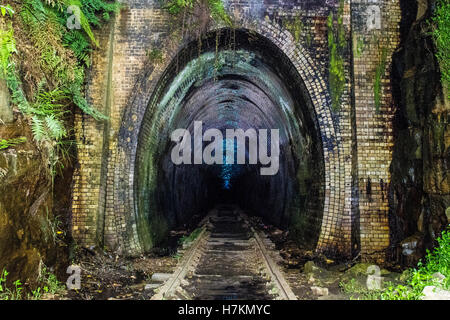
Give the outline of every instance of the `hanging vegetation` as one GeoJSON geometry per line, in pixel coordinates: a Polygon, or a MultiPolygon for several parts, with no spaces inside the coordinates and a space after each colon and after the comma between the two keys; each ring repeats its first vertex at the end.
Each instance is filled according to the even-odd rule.
{"type": "Polygon", "coordinates": [[[0,62],[1,66],[0,77],[5,80],[10,91],[12,103],[30,120],[34,139],[40,145],[45,145],[48,149],[50,165],[55,164],[65,152],[61,146],[71,146],[62,141],[68,137],[69,130],[66,128],[65,121],[73,106],[79,107],[82,111],[98,120],[103,120],[107,118],[85,100],[83,92],[85,77],[85,67],[90,66],[90,55],[93,49],[99,45],[93,34],[92,28],[97,27],[108,20],[111,14],[120,10],[120,5],[116,2],[101,0],[26,0],[17,5],[17,2],[2,3],[0,8],[7,25],[0,28],[0,62]],[[80,28],[68,28],[68,19],[77,19],[80,28]]]}
{"type": "Polygon", "coordinates": [[[222,0],[165,0],[165,6],[168,11],[171,15],[177,15],[181,14],[185,15],[193,12],[193,11],[196,6],[205,7],[209,10],[210,15],[213,20],[217,21],[221,21],[228,25],[231,25],[231,20],[225,10],[222,0]]]}
{"type": "MultiPolygon", "coordinates": [[[[171,37],[177,43],[187,35],[193,36],[199,40],[199,47],[201,43],[200,38],[206,33],[211,22],[221,23],[229,27],[232,27],[233,23],[230,17],[227,13],[223,4],[222,0],[163,0],[163,6],[168,12],[172,18],[172,23],[173,28],[171,37]]],[[[201,46],[198,50],[201,51],[201,46]]]]}

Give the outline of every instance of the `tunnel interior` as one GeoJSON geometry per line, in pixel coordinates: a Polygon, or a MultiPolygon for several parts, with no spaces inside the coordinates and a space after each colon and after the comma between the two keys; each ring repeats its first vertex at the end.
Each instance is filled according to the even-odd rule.
{"type": "Polygon", "coordinates": [[[269,40],[253,32],[241,29],[222,29],[210,33],[199,41],[193,41],[185,46],[171,62],[160,79],[148,106],[141,125],[135,167],[135,208],[139,238],[146,251],[164,242],[169,231],[183,226],[206,214],[215,205],[225,203],[236,204],[250,214],[262,217],[266,222],[287,230],[294,240],[306,247],[314,247],[318,240],[323,212],[324,192],[324,163],[321,139],[316,115],[304,83],[289,58],[269,40]],[[250,138],[243,145],[227,134],[227,129],[255,130],[258,135],[258,151],[262,148],[267,150],[267,156],[273,156],[271,164],[252,161],[250,138]],[[223,154],[210,153],[223,161],[213,164],[196,161],[194,152],[199,146],[194,134],[204,134],[210,129],[215,129],[222,134],[201,143],[200,152],[213,142],[223,147],[223,154]],[[172,157],[174,148],[179,144],[171,138],[175,129],[186,129],[190,135],[185,137],[191,147],[190,163],[175,164],[172,157]],[[271,151],[275,137],[274,129],[278,129],[279,143],[278,167],[271,151]],[[261,174],[262,169],[273,165],[271,175],[261,174]],[[244,150],[240,156],[245,159],[244,163],[236,164],[239,154],[239,147],[244,150]],[[267,142],[260,139],[266,132],[267,142]]]}

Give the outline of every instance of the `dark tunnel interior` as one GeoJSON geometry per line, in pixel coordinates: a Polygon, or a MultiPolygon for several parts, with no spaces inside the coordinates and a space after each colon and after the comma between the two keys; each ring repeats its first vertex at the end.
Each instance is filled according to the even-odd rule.
{"type": "Polygon", "coordinates": [[[317,242],[321,226],[324,192],[324,165],[321,139],[315,112],[304,84],[298,73],[286,55],[268,39],[245,30],[222,29],[211,33],[201,41],[201,52],[197,40],[186,46],[171,63],[160,80],[148,107],[141,126],[135,170],[136,181],[135,185],[139,234],[147,249],[165,241],[168,231],[187,224],[204,215],[217,204],[226,203],[238,205],[250,214],[262,217],[266,222],[288,230],[295,240],[306,246],[313,246],[317,242]],[[261,175],[261,169],[275,164],[273,157],[271,164],[251,161],[249,139],[245,144],[245,164],[231,164],[231,154],[236,161],[239,145],[235,139],[227,137],[227,129],[254,129],[258,136],[258,148],[271,150],[272,129],[279,129],[279,164],[275,175],[261,175]],[[195,123],[201,121],[201,134],[212,128],[221,132],[223,139],[212,138],[200,145],[200,152],[213,141],[223,147],[222,164],[194,163],[194,131],[195,123]],[[175,164],[170,157],[177,142],[171,140],[171,135],[175,129],[186,129],[190,132],[191,164],[175,164]],[[261,135],[267,132],[267,143],[261,142],[261,135]]]}

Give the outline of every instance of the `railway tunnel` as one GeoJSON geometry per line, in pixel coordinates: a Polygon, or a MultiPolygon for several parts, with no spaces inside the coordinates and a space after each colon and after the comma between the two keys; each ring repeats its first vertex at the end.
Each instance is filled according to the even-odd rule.
{"type": "MultiPolygon", "coordinates": [[[[321,139],[316,115],[304,83],[289,59],[272,43],[264,37],[252,35],[245,29],[222,29],[208,34],[201,43],[202,51],[199,55],[197,41],[190,42],[173,60],[155,90],[158,94],[148,107],[142,121],[137,148],[135,171],[135,197],[139,236],[147,248],[164,242],[169,230],[186,224],[220,203],[237,204],[251,214],[262,217],[265,221],[285,230],[289,228],[307,246],[313,248],[317,243],[320,231],[324,196],[324,165],[321,139]],[[215,128],[222,133],[223,141],[215,141],[223,148],[223,164],[208,164],[203,161],[194,161],[194,145],[188,163],[174,164],[171,155],[176,144],[171,138],[172,131],[182,128],[188,130],[193,143],[195,122],[201,122],[201,134],[215,128]],[[261,169],[267,166],[249,159],[250,139],[245,142],[245,163],[237,164],[237,139],[227,137],[227,129],[255,130],[255,132],[270,132],[274,129],[279,130],[279,161],[274,175],[262,175],[261,169]],[[234,162],[226,158],[230,148],[234,162]]],[[[258,147],[271,150],[269,138],[266,146],[262,146],[260,140],[258,147]]],[[[208,143],[203,142],[200,153],[208,143]]]]}
{"type": "MultiPolygon", "coordinates": [[[[166,11],[158,5],[129,1],[130,6],[101,34],[100,45],[105,49],[97,53],[87,84],[87,98],[111,119],[103,125],[77,114],[75,121],[80,165],[75,173],[71,223],[73,238],[83,245],[102,245],[126,255],[136,256],[165,241],[170,231],[197,220],[216,204],[226,202],[237,205],[251,215],[262,217],[266,223],[287,231],[299,243],[319,253],[350,259],[360,254],[363,259],[383,261],[390,241],[388,190],[392,132],[388,118],[392,116],[392,98],[388,89],[390,55],[397,45],[384,36],[384,30],[396,34],[398,15],[381,28],[364,23],[369,7],[365,4],[352,3],[351,8],[339,1],[292,4],[278,1],[263,4],[253,0],[246,4],[229,1],[223,6],[233,19],[233,28],[215,23],[205,24],[201,36],[182,32],[182,25],[175,25],[166,11]],[[244,164],[224,164],[194,163],[196,155],[190,154],[190,163],[175,164],[170,156],[178,144],[171,138],[174,131],[186,129],[194,145],[195,127],[200,122],[203,135],[216,129],[222,135],[216,143],[232,153],[231,158],[240,157],[234,140],[226,137],[227,130],[279,131],[279,161],[275,175],[259,174],[269,165],[251,161],[247,142],[244,164]],[[376,105],[372,79],[383,51],[379,46],[384,46],[387,51],[381,106],[376,105]],[[351,49],[352,40],[367,39],[367,48],[356,57],[351,49]],[[333,38],[347,41],[337,58],[333,51],[333,38]],[[339,79],[333,78],[332,62],[340,61],[339,79]]],[[[210,137],[198,148],[203,150],[216,140],[210,137]]],[[[383,1],[383,6],[396,8],[395,4],[383,1]]]]}
{"type": "MultiPolygon", "coordinates": [[[[252,256],[251,251],[267,248],[284,260],[289,267],[302,268],[307,259],[325,264],[363,262],[415,266],[449,223],[446,135],[445,128],[447,102],[431,37],[418,33],[436,11],[435,3],[419,1],[280,0],[162,1],[124,0],[103,8],[102,23],[92,29],[74,30],[63,23],[67,14],[48,1],[36,1],[40,8],[13,1],[16,15],[6,6],[19,49],[11,52],[10,62],[17,65],[17,81],[0,88],[5,98],[1,105],[3,143],[0,173],[4,190],[0,205],[2,240],[1,261],[8,261],[7,269],[30,275],[41,268],[42,262],[52,265],[59,255],[56,247],[62,239],[71,256],[73,248],[81,248],[82,254],[93,255],[97,249],[116,261],[154,257],[154,249],[167,248],[167,242],[183,234],[175,255],[158,256],[155,260],[180,259],[186,252],[184,238],[198,237],[195,243],[202,255],[199,278],[212,279],[235,267],[252,267],[248,274],[236,272],[232,275],[244,279],[257,274],[263,259],[252,256]],[[36,79],[29,80],[28,62],[39,63],[27,56],[40,57],[27,49],[36,28],[24,11],[48,12],[42,21],[58,16],[64,36],[56,42],[64,61],[80,63],[76,93],[70,88],[70,106],[62,136],[49,137],[67,165],[55,176],[55,154],[38,142],[39,118],[17,123],[47,96],[39,93],[42,88],[50,94],[60,77],[48,60],[48,73],[36,72],[36,79]],[[75,60],[65,42],[79,31],[92,41],[75,60]],[[17,99],[21,89],[33,108],[21,110],[17,99]],[[70,144],[70,160],[60,148],[59,142],[70,144]],[[240,131],[247,134],[242,141],[227,133],[240,131]],[[274,244],[272,236],[282,234],[282,240],[274,244]],[[27,213],[39,220],[21,219],[27,213]],[[31,29],[23,29],[18,18],[31,29]]],[[[49,117],[44,124],[50,132],[53,123],[49,117]]],[[[49,26],[43,24],[39,31],[44,35],[49,26]]]]}

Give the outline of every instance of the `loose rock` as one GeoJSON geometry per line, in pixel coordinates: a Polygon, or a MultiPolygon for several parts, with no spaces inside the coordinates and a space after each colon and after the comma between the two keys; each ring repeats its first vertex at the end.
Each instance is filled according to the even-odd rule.
{"type": "Polygon", "coordinates": [[[424,297],[422,297],[422,300],[450,300],[450,291],[445,290],[438,288],[435,286],[426,286],[423,291],[424,297]]]}
{"type": "Polygon", "coordinates": [[[327,296],[329,294],[328,289],[329,288],[325,288],[314,286],[312,287],[311,288],[311,289],[314,295],[321,296],[327,296]]]}
{"type": "Polygon", "coordinates": [[[168,280],[171,276],[173,274],[167,273],[154,273],[151,278],[152,281],[159,282],[164,282],[168,280]]]}

